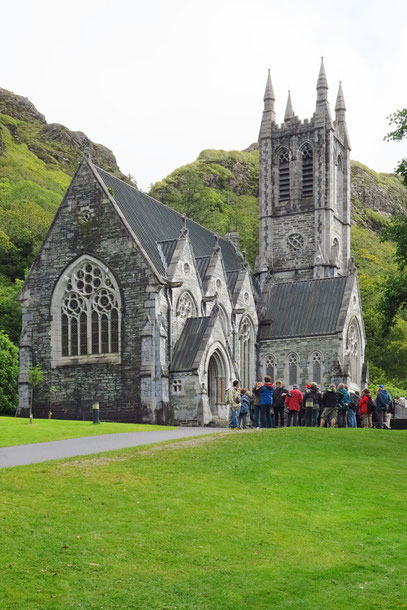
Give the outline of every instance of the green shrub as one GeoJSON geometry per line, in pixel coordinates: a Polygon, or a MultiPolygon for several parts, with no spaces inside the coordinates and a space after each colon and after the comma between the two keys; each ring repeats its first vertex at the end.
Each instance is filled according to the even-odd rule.
{"type": "Polygon", "coordinates": [[[0,331],[0,368],[1,372],[0,381],[0,414],[14,415],[16,410],[18,399],[18,375],[19,371],[18,358],[18,349],[10,340],[4,331],[0,331]]]}

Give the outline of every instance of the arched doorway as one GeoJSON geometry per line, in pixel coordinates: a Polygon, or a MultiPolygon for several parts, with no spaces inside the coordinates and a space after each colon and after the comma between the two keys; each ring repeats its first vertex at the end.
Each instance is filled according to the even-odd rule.
{"type": "Polygon", "coordinates": [[[213,415],[219,416],[220,414],[221,407],[224,407],[224,400],[226,388],[226,369],[223,357],[219,350],[215,350],[209,360],[207,372],[208,379],[207,381],[209,405],[213,415]]]}

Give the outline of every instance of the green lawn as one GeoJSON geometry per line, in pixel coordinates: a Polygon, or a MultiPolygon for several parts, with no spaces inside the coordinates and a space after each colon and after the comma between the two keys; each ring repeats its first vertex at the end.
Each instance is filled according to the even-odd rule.
{"type": "Polygon", "coordinates": [[[0,417],[0,447],[43,442],[90,436],[127,432],[150,431],[158,430],[175,429],[170,427],[153,425],[118,423],[103,422],[95,426],[92,422],[86,421],[57,420],[41,419],[34,419],[32,425],[27,418],[4,417],[0,417]]]}
{"type": "Polygon", "coordinates": [[[158,609],[277,609],[309,610],[403,608],[407,603],[407,445],[404,431],[292,428],[279,430],[227,433],[189,441],[170,443],[0,471],[0,561],[1,569],[0,608],[5,609],[158,609]]]}

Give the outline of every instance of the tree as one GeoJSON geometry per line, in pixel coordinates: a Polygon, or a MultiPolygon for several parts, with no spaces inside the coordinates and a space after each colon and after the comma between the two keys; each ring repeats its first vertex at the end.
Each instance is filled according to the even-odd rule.
{"type": "MultiPolygon", "coordinates": [[[[400,141],[407,137],[407,108],[397,111],[389,116],[389,121],[391,125],[395,125],[396,129],[385,136],[385,141],[400,141]]],[[[395,170],[397,174],[401,176],[404,184],[407,188],[407,159],[405,156],[399,163],[395,170]]]]}
{"type": "Polygon", "coordinates": [[[0,368],[1,372],[0,379],[0,413],[8,415],[14,415],[16,410],[18,397],[18,376],[19,372],[18,359],[18,349],[10,340],[4,332],[0,330],[0,368]]]}
{"type": "Polygon", "coordinates": [[[41,383],[44,379],[44,375],[41,366],[38,364],[34,366],[30,366],[29,371],[29,381],[31,386],[30,399],[30,410],[29,415],[31,423],[33,416],[32,414],[33,394],[35,387],[41,383]]]}
{"type": "MultiPolygon", "coordinates": [[[[379,309],[383,315],[383,334],[388,334],[390,328],[394,325],[397,315],[407,307],[407,215],[403,214],[398,214],[383,231],[382,236],[382,240],[390,240],[394,242],[396,248],[394,258],[397,265],[397,270],[393,273],[389,274],[385,282],[383,295],[379,305],[379,309]]],[[[390,141],[400,141],[407,137],[407,108],[397,111],[388,117],[391,125],[395,125],[397,128],[385,136],[385,140],[390,141]]],[[[405,157],[399,163],[395,171],[400,177],[407,188],[407,158],[405,157]]]]}

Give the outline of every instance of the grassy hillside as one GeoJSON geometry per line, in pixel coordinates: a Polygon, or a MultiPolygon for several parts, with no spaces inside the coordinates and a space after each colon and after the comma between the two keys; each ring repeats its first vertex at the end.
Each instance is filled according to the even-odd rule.
{"type": "Polygon", "coordinates": [[[0,88],[0,328],[5,330],[14,342],[19,340],[21,314],[16,299],[21,283],[41,244],[84,151],[89,151],[97,164],[121,178],[126,179],[120,171],[113,154],[104,146],[92,143],[82,132],[72,132],[62,125],[48,124],[45,119],[27,99],[0,88]]]}
{"type": "Polygon", "coordinates": [[[290,428],[278,430],[228,433],[190,440],[0,471],[2,498],[0,510],[2,581],[0,603],[3,610],[16,608],[69,609],[127,608],[157,610],[176,608],[185,610],[267,608],[317,610],[402,608],[406,601],[407,548],[405,534],[406,526],[407,479],[403,474],[407,457],[404,431],[290,428]],[[377,456],[392,456],[378,465],[377,456]]]}

